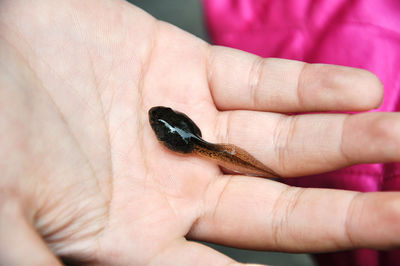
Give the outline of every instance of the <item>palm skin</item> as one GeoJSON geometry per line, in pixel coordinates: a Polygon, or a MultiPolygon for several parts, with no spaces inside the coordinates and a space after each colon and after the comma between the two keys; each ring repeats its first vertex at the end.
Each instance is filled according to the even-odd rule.
{"type": "Polygon", "coordinates": [[[233,246],[260,249],[292,251],[321,251],[360,247],[386,248],[399,246],[399,211],[395,203],[400,199],[397,193],[360,194],[353,192],[292,188],[271,180],[223,174],[216,165],[193,156],[178,155],[167,150],[158,143],[148,123],[147,110],[153,106],[166,105],[187,114],[197,123],[207,141],[233,143],[244,148],[283,176],[291,177],[328,171],[356,163],[395,161],[400,159],[398,131],[387,128],[399,124],[400,118],[394,114],[364,114],[358,115],[330,114],[287,116],[278,112],[341,110],[367,110],[378,105],[381,100],[381,84],[372,74],[361,70],[273,59],[262,60],[252,55],[220,47],[214,47],[170,25],[157,21],[146,13],[123,1],[40,1],[1,1],[0,6],[0,147],[1,164],[0,193],[0,264],[23,264],[52,265],[59,262],[53,254],[86,263],[121,265],[219,265],[232,263],[231,259],[189,239],[206,240],[233,246]],[[374,218],[364,219],[370,212],[374,212],[374,218]],[[26,251],[37,256],[25,258],[26,251]],[[361,91],[365,98],[354,97],[361,91]]]}

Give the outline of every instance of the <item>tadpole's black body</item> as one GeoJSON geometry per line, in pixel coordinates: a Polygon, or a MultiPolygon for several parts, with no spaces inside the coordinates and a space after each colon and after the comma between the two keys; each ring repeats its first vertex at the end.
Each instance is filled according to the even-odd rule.
{"type": "Polygon", "coordinates": [[[171,150],[182,153],[190,153],[193,151],[195,142],[198,142],[202,135],[200,130],[192,120],[186,115],[180,112],[172,110],[171,108],[158,106],[150,109],[149,112],[149,117],[150,123],[159,141],[163,143],[165,146],[171,150]]]}
{"type": "Polygon", "coordinates": [[[162,143],[170,150],[181,153],[194,153],[198,155],[215,161],[222,166],[233,171],[250,175],[269,177],[279,177],[279,175],[259,161],[246,151],[232,144],[213,144],[202,139],[202,135],[200,130],[192,120],[186,115],[180,112],[174,110],[168,107],[158,106],[152,108],[148,111],[150,124],[157,138],[162,143]]]}

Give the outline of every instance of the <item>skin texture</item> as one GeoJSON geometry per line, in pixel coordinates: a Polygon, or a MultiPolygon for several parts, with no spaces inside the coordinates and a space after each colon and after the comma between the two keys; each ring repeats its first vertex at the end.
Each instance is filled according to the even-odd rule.
{"type": "Polygon", "coordinates": [[[323,172],[358,163],[400,161],[400,116],[394,113],[335,114],[331,113],[287,116],[285,112],[305,112],[335,110],[367,110],[378,106],[382,99],[382,85],[374,75],[363,70],[327,65],[311,65],[300,62],[275,59],[264,59],[239,51],[210,45],[168,24],[159,21],[124,1],[90,0],[85,1],[23,0],[2,0],[0,7],[0,265],[58,265],[60,256],[83,263],[110,265],[225,265],[234,263],[231,259],[190,239],[203,240],[244,248],[303,252],[336,250],[360,247],[391,248],[400,246],[400,193],[361,193],[349,191],[295,188],[270,180],[251,177],[224,175],[214,163],[192,156],[186,157],[161,149],[148,122],[147,111],[157,105],[173,106],[190,116],[202,130],[204,138],[212,142],[238,144],[281,174],[292,177],[323,172]]]}
{"type": "Polygon", "coordinates": [[[201,131],[192,120],[183,113],[175,111],[168,107],[156,106],[149,109],[149,122],[157,138],[164,146],[173,151],[186,154],[192,153],[210,160],[214,161],[221,166],[235,172],[243,174],[264,177],[280,177],[274,171],[263,164],[242,148],[231,144],[215,144],[204,141],[201,137],[201,131]]]}

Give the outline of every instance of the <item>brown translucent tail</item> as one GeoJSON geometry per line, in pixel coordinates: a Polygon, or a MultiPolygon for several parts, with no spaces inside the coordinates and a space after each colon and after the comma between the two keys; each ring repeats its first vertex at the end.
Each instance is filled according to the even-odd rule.
{"type": "Polygon", "coordinates": [[[258,160],[253,156],[249,153],[243,149],[237,146],[230,144],[214,144],[206,142],[202,143],[196,144],[193,151],[200,156],[214,161],[223,167],[238,173],[249,175],[265,177],[280,177],[278,174],[258,160]]]}

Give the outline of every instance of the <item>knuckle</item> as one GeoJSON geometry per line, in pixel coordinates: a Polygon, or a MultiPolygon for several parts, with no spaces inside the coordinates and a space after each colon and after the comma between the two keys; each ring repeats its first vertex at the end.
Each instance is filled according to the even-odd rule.
{"type": "MultiPolygon", "coordinates": [[[[400,224],[400,197],[390,197],[394,194],[387,196],[391,198],[389,199],[378,207],[379,209],[378,215],[382,216],[382,221],[388,224],[386,226],[382,226],[382,228],[386,228],[386,232],[390,232],[390,238],[395,239],[394,241],[394,245],[398,246],[400,241],[396,236],[400,235],[400,229],[398,225],[400,224]]],[[[385,234],[385,232],[382,232],[382,234],[385,234]]]]}
{"type": "Polygon", "coordinates": [[[373,121],[374,127],[370,129],[373,130],[375,135],[382,138],[387,139],[391,139],[396,140],[400,138],[398,138],[398,134],[400,131],[400,123],[394,123],[394,120],[391,114],[386,116],[379,116],[373,121]]]}
{"type": "Polygon", "coordinates": [[[399,136],[400,132],[400,123],[396,122],[398,121],[396,114],[389,114],[382,116],[377,116],[372,122],[374,127],[370,127],[371,132],[371,136],[375,138],[374,142],[376,142],[375,145],[377,148],[381,147],[385,147],[385,152],[389,158],[386,160],[397,160],[400,155],[400,140],[399,136]]]}

